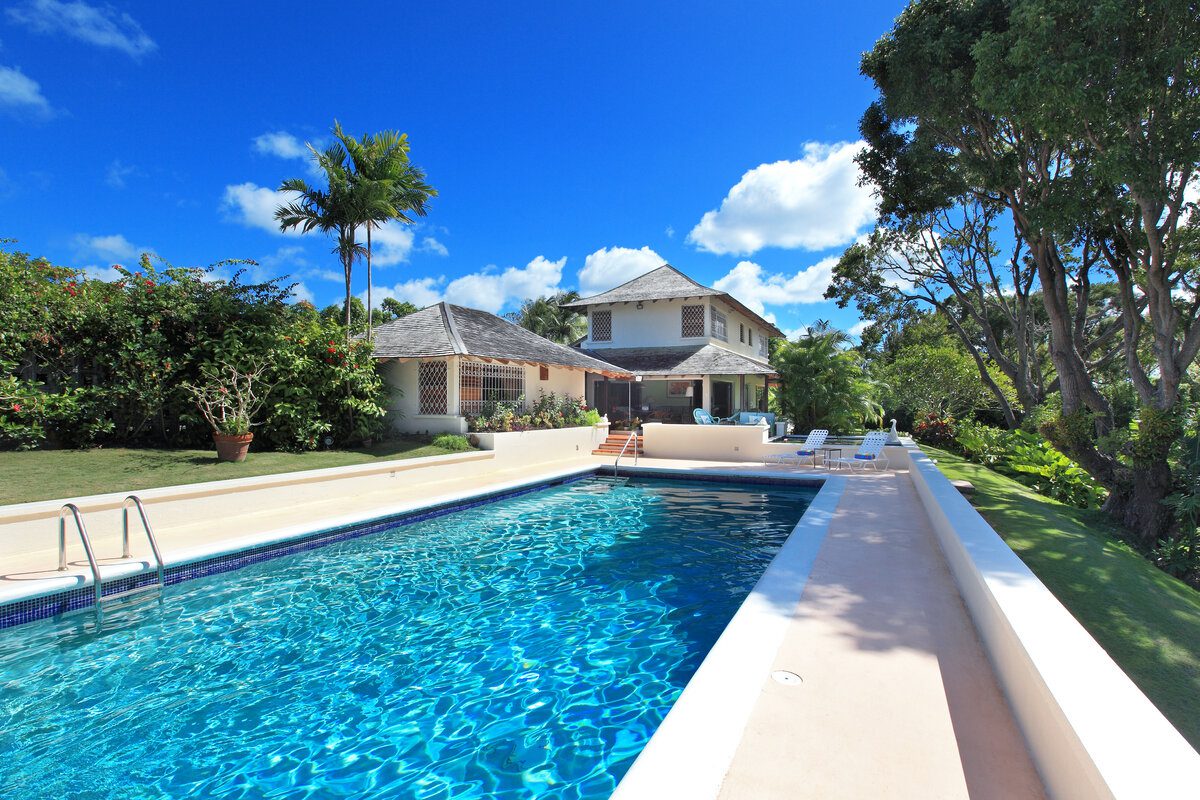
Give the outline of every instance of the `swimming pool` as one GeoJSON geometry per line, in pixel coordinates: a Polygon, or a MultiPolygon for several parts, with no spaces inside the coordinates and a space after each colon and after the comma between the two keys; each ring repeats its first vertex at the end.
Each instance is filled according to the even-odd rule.
{"type": "Polygon", "coordinates": [[[0,632],[0,781],[6,798],[260,797],[603,798],[613,790],[817,491],[810,487],[638,479],[621,488],[593,493],[572,483],[173,586],[162,604],[106,614],[104,629],[94,633],[81,617],[39,621],[0,632]]]}

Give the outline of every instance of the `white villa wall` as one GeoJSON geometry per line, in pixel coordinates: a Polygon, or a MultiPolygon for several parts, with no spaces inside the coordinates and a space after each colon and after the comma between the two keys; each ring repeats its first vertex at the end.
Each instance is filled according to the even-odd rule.
{"type": "Polygon", "coordinates": [[[959,492],[924,453],[911,445],[895,457],[908,461],[910,475],[941,544],[942,550],[1051,797],[1058,798],[1176,798],[1196,795],[1195,776],[1200,773],[1200,756],[959,492]]]}
{"type": "MultiPolygon", "coordinates": [[[[428,434],[451,433],[459,434],[468,432],[465,417],[452,413],[444,415],[419,415],[418,360],[399,362],[386,362],[381,365],[381,371],[387,384],[394,389],[387,408],[393,413],[392,426],[397,432],[428,434]]],[[[569,394],[574,397],[584,398],[585,371],[549,366],[547,380],[541,380],[539,365],[524,365],[525,389],[527,402],[534,403],[541,393],[569,394]]],[[[452,411],[459,407],[459,368],[461,357],[448,357],[448,409],[452,411]]]]}
{"type": "Polygon", "coordinates": [[[505,464],[533,464],[545,460],[548,454],[553,454],[556,459],[570,458],[587,456],[601,442],[607,437],[609,425],[600,424],[595,426],[499,433],[479,433],[471,434],[478,442],[481,449],[494,452],[505,464]]]}
{"type": "Polygon", "coordinates": [[[768,455],[794,454],[797,448],[795,443],[776,443],[768,441],[773,434],[766,425],[711,425],[705,426],[646,423],[642,426],[644,456],[650,458],[761,462],[768,455]]]}
{"type": "Polygon", "coordinates": [[[612,315],[612,341],[593,341],[590,337],[590,318],[589,323],[589,336],[584,345],[590,349],[681,346],[692,344],[714,344],[764,363],[767,358],[759,353],[758,343],[765,333],[761,325],[717,299],[704,297],[678,300],[643,301],[643,308],[639,310],[635,302],[589,307],[589,314],[597,310],[610,311],[612,315]],[[682,338],[682,309],[684,305],[705,305],[705,336],[682,338]],[[725,315],[727,337],[724,341],[713,336],[711,311],[714,306],[725,315]],[[754,332],[754,345],[748,345],[739,340],[739,324],[754,332]]]}

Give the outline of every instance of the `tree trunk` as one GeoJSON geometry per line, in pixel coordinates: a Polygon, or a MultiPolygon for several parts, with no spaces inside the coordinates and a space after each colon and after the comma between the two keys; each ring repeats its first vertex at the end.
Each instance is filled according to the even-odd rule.
{"type": "Polygon", "coordinates": [[[366,254],[367,262],[367,276],[368,280],[367,299],[367,342],[373,341],[373,317],[372,294],[372,224],[368,222],[366,231],[367,239],[367,250],[366,254]]]}
{"type": "Polygon", "coordinates": [[[1148,548],[1171,537],[1175,532],[1176,520],[1172,510],[1162,502],[1172,492],[1173,484],[1170,466],[1165,459],[1158,459],[1149,464],[1141,464],[1138,468],[1122,472],[1120,485],[1111,491],[1103,509],[1135,535],[1139,544],[1148,548]]]}
{"type": "Polygon", "coordinates": [[[346,340],[347,349],[349,349],[351,342],[351,299],[352,295],[351,272],[351,264],[349,260],[344,263],[345,285],[345,301],[344,312],[346,340]]]}

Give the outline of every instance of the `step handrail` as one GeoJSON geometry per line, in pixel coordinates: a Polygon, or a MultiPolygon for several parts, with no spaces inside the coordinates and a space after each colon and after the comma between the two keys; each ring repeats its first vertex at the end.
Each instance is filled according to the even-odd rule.
{"type": "Polygon", "coordinates": [[[93,577],[95,600],[98,609],[102,598],[102,585],[98,563],[95,557],[90,538],[88,534],[79,507],[73,503],[68,502],[61,507],[59,514],[59,571],[67,571],[66,542],[66,526],[65,515],[69,511],[75,521],[93,577]]]}
{"type": "MultiPolygon", "coordinates": [[[[637,431],[635,429],[630,431],[630,434],[623,445],[614,462],[614,477],[618,476],[619,463],[631,443],[636,441],[637,431]]],[[[636,467],[638,458],[638,449],[635,444],[634,451],[634,464],[636,467]]]]}
{"type": "Polygon", "coordinates": [[[160,587],[164,587],[164,562],[145,509],[143,502],[139,496],[132,494],[123,499],[122,506],[123,559],[132,558],[129,540],[129,506],[131,501],[137,510],[155,558],[158,583],[160,587]]]}

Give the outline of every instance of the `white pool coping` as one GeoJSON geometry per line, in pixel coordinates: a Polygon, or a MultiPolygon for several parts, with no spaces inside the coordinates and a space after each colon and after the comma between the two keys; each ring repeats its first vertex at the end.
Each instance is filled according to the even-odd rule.
{"type": "Polygon", "coordinates": [[[799,603],[817,555],[825,539],[848,478],[843,476],[822,474],[791,476],[777,472],[746,470],[670,470],[658,468],[631,468],[630,472],[694,474],[699,473],[727,476],[734,481],[739,477],[766,477],[812,486],[815,477],[823,480],[820,490],[770,564],[754,586],[612,795],[613,800],[665,800],[669,798],[715,798],[728,772],[766,678],[787,633],[792,613],[780,611],[780,607],[793,608],[799,603]]]}
{"type": "MultiPolygon", "coordinates": [[[[170,568],[225,555],[231,555],[257,547],[295,540],[324,530],[362,525],[387,517],[417,513],[432,508],[510,492],[595,471],[596,465],[578,465],[573,467],[542,472],[523,478],[491,485],[482,490],[475,488],[443,494],[425,500],[405,502],[383,507],[374,507],[367,511],[334,516],[272,529],[256,533],[178,549],[165,555],[164,566],[170,568]]],[[[13,585],[0,585],[0,606],[93,585],[91,574],[71,573],[13,585]]],[[[101,559],[104,583],[145,572],[152,566],[149,561],[137,559],[117,561],[101,559]]]]}

